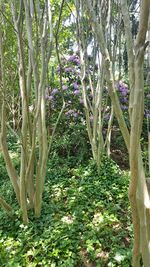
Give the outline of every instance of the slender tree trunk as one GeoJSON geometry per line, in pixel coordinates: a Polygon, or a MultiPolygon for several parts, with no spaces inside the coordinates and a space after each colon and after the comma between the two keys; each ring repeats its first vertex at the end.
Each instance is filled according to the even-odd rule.
{"type": "Polygon", "coordinates": [[[149,173],[150,175],[150,132],[148,132],[148,163],[149,173]]]}
{"type": "Polygon", "coordinates": [[[93,32],[95,33],[101,52],[102,55],[105,63],[106,77],[109,92],[114,109],[115,114],[119,124],[120,129],[124,138],[128,151],[130,146],[129,143],[130,143],[129,132],[124,119],[123,114],[121,109],[119,100],[117,94],[115,86],[114,78],[113,73],[112,62],[111,62],[109,53],[107,48],[101,23],[98,23],[97,19],[96,18],[96,14],[95,14],[92,6],[90,0],[87,0],[86,2],[86,6],[90,19],[93,28],[93,32]]]}
{"type": "Polygon", "coordinates": [[[10,205],[1,197],[0,198],[0,204],[2,207],[8,214],[9,216],[12,212],[12,209],[10,205]]]}
{"type": "Polygon", "coordinates": [[[129,79],[131,91],[130,94],[130,113],[131,131],[130,136],[124,120],[119,101],[116,93],[110,56],[105,42],[102,24],[98,22],[97,17],[93,8],[91,1],[87,0],[86,3],[83,1],[87,9],[93,30],[97,38],[98,43],[105,62],[106,77],[110,95],[114,110],[117,119],[129,153],[130,159],[130,163],[131,177],[129,189],[129,197],[131,206],[134,231],[133,267],[137,267],[140,266],[140,259],[141,255],[145,267],[148,267],[150,263],[149,228],[150,223],[148,213],[149,215],[150,202],[147,189],[141,154],[140,144],[140,140],[144,111],[144,85],[143,70],[144,54],[147,44],[145,41],[148,24],[150,1],[145,0],[141,1],[140,16],[139,31],[136,39],[135,54],[135,58],[134,56],[132,40],[132,36],[130,30],[129,18],[126,1],[122,0],[121,3],[127,39],[128,60],[129,66],[129,79]]]}
{"type": "MultiPolygon", "coordinates": [[[[14,190],[16,194],[16,197],[18,201],[19,204],[20,202],[20,191],[18,175],[14,167],[9,154],[8,149],[6,138],[7,133],[6,132],[6,105],[5,101],[6,93],[5,94],[6,90],[5,72],[4,68],[5,64],[4,60],[3,43],[2,32],[0,28],[0,46],[1,64],[1,70],[2,94],[1,92],[2,98],[2,102],[0,116],[1,114],[1,136],[0,134],[1,147],[6,165],[7,171],[13,186],[14,190]]],[[[2,24],[2,19],[1,22],[2,24]]]]}

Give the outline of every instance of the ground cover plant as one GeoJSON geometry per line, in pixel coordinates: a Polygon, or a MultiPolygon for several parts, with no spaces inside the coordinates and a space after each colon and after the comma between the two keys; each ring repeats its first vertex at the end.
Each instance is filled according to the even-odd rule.
{"type": "MultiPolygon", "coordinates": [[[[0,210],[0,266],[54,266],[75,267],[84,266],[130,266],[131,256],[131,236],[132,234],[130,220],[130,212],[127,194],[128,180],[128,175],[122,173],[117,165],[111,160],[104,156],[101,171],[99,175],[97,175],[96,167],[92,161],[77,165],[73,167],[65,162],[55,158],[48,164],[47,175],[43,200],[42,214],[40,219],[35,219],[32,213],[29,214],[30,220],[29,225],[23,225],[21,219],[21,215],[14,203],[14,194],[9,184],[8,178],[2,172],[1,187],[1,193],[9,203],[11,203],[14,209],[13,217],[9,217],[0,210]]],[[[3,166],[3,161],[0,165],[3,166]]]]}

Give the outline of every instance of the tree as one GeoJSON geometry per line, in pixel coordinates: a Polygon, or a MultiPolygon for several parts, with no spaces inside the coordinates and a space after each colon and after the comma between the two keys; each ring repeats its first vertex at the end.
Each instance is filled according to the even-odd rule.
{"type": "MultiPolygon", "coordinates": [[[[135,43],[135,49],[133,54],[132,40],[129,37],[130,40],[127,44],[128,57],[129,63],[129,73],[132,74],[130,77],[131,94],[130,101],[130,121],[131,125],[130,142],[130,163],[131,177],[129,191],[129,196],[132,212],[132,217],[134,229],[134,239],[133,262],[133,266],[140,266],[140,253],[142,256],[144,266],[148,266],[150,261],[149,234],[149,226],[150,222],[149,214],[150,202],[146,182],[144,170],[140,145],[140,139],[142,128],[143,119],[144,111],[144,77],[143,72],[144,56],[145,50],[148,44],[146,41],[146,36],[148,28],[149,13],[150,5],[150,1],[141,1],[140,13],[139,28],[135,43]]],[[[122,10],[124,21],[126,36],[131,36],[131,33],[129,23],[129,18],[127,5],[126,1],[122,1],[122,10]]]]}
{"type": "MultiPolygon", "coordinates": [[[[98,173],[100,169],[101,156],[107,146],[107,153],[109,157],[110,155],[111,129],[113,121],[114,113],[114,109],[112,105],[108,105],[108,95],[103,92],[108,89],[106,87],[104,91],[105,84],[105,69],[103,57],[100,50],[99,51],[99,46],[94,34],[92,33],[91,24],[88,25],[88,20],[84,12],[84,5],[83,1],[76,1],[77,25],[77,38],[78,48],[80,53],[81,67],[81,80],[83,101],[86,119],[86,123],[88,135],[92,150],[92,154],[95,161],[97,165],[98,173]],[[103,134],[104,126],[104,120],[106,113],[109,109],[109,121],[107,127],[105,138],[103,134]],[[91,98],[89,97],[88,86],[90,90],[91,98]],[[92,122],[90,121],[92,116],[92,122]],[[90,50],[90,52],[87,51],[90,50]]],[[[112,57],[115,63],[115,57],[112,51],[112,57]]]]}
{"type": "Polygon", "coordinates": [[[24,224],[28,222],[28,208],[34,208],[35,214],[38,218],[41,212],[42,198],[48,153],[48,145],[45,115],[45,89],[46,75],[50,58],[52,53],[53,41],[52,16],[51,11],[50,1],[45,1],[45,3],[29,1],[24,1],[20,0],[19,3],[15,1],[11,1],[10,4],[1,2],[1,10],[3,10],[3,16],[1,15],[3,23],[3,28],[1,34],[1,69],[2,91],[1,125],[1,145],[8,173],[15,191],[17,199],[22,211],[23,220],[24,224]],[[7,41],[5,34],[5,25],[4,20],[6,7],[9,8],[11,7],[13,21],[12,25],[16,35],[18,51],[18,72],[21,102],[21,130],[18,136],[21,146],[20,174],[18,174],[13,165],[8,149],[6,137],[7,136],[6,125],[7,118],[6,111],[6,91],[7,89],[5,63],[6,57],[3,52],[4,48],[4,45],[7,41]]]}
{"type": "Polygon", "coordinates": [[[149,210],[150,204],[144,171],[141,153],[140,142],[144,110],[144,79],[143,72],[144,52],[148,44],[145,42],[148,24],[150,1],[141,1],[140,14],[139,28],[136,40],[135,50],[133,53],[133,45],[132,36],[130,29],[129,16],[127,12],[127,5],[125,9],[126,1],[121,1],[120,7],[122,7],[122,9],[126,34],[127,46],[129,70],[130,96],[130,102],[129,109],[131,129],[130,134],[129,132],[122,113],[116,90],[113,72],[112,61],[106,40],[105,28],[103,27],[102,1],[94,1],[92,4],[90,0],[84,1],[80,1],[86,11],[86,15],[89,19],[89,22],[96,37],[98,45],[104,61],[105,71],[105,78],[108,88],[115,114],[117,119],[129,153],[130,161],[131,179],[129,189],[129,197],[131,206],[134,231],[133,266],[136,267],[140,265],[140,255],[142,255],[144,266],[149,266],[150,259],[149,236],[149,210]]]}

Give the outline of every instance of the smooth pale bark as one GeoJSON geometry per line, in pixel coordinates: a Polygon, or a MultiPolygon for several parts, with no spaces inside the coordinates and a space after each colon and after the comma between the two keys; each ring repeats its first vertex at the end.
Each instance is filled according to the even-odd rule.
{"type": "MultiPolygon", "coordinates": [[[[149,225],[147,225],[146,209],[150,209],[150,202],[147,189],[143,165],[141,158],[141,152],[139,149],[140,139],[142,127],[144,111],[144,78],[143,74],[144,54],[147,44],[145,43],[148,26],[149,13],[150,7],[150,1],[143,0],[141,1],[140,16],[139,29],[135,45],[135,64],[134,68],[135,74],[134,100],[133,107],[131,123],[131,136],[130,141],[131,145],[130,150],[130,163],[131,175],[130,188],[129,195],[132,209],[138,208],[138,217],[140,225],[140,251],[142,255],[142,259],[145,267],[148,267],[150,262],[150,246],[149,244],[150,240],[150,236],[148,236],[148,231],[149,225]],[[136,195],[136,200],[134,199],[136,195]]],[[[133,266],[136,266],[136,262],[134,262],[136,259],[133,254],[133,266]]],[[[139,236],[139,232],[135,234],[139,236]]]]}
{"type": "MultiPolygon", "coordinates": [[[[84,27],[82,19],[84,15],[85,9],[87,9],[87,13],[90,18],[90,21],[93,27],[93,31],[95,35],[97,40],[95,42],[100,48],[100,56],[103,60],[104,64],[103,63],[99,64],[100,73],[97,74],[99,78],[102,71],[105,67],[105,79],[107,80],[107,84],[110,91],[111,100],[113,104],[114,110],[117,118],[126,143],[128,150],[129,148],[129,133],[125,123],[121,108],[119,102],[115,87],[113,71],[113,65],[110,59],[110,56],[104,39],[104,35],[101,23],[98,23],[97,16],[90,1],[76,1],[77,16],[78,34],[78,39],[79,47],[81,62],[81,74],[82,92],[85,111],[87,128],[89,138],[92,149],[93,157],[97,164],[98,168],[100,167],[100,156],[104,149],[104,142],[102,132],[103,123],[102,122],[102,105],[101,107],[102,99],[102,93],[103,83],[99,82],[97,89],[93,87],[92,80],[87,72],[88,67],[87,46],[86,47],[87,40],[85,40],[84,27]],[[89,104],[86,87],[86,81],[87,75],[89,79],[92,95],[96,94],[95,95],[93,101],[92,106],[89,104]],[[91,112],[93,116],[93,124],[91,126],[90,117],[91,112]]],[[[108,126],[107,137],[106,135],[107,149],[108,153],[110,153],[110,147],[111,129],[111,125],[113,121],[113,111],[112,111],[108,126]]],[[[108,19],[110,21],[110,9],[111,5],[109,0],[108,19]]],[[[99,20],[102,21],[102,17],[100,13],[99,20]]]]}
{"type": "MultiPolygon", "coordinates": [[[[3,86],[3,103],[1,111],[1,145],[8,173],[11,179],[16,195],[22,211],[23,222],[28,224],[28,208],[34,208],[36,216],[40,217],[42,202],[42,195],[44,188],[44,183],[46,171],[46,167],[48,156],[48,145],[46,124],[45,111],[45,85],[46,75],[53,45],[52,20],[50,1],[46,1],[44,11],[41,10],[39,1],[37,0],[35,5],[33,5],[33,1],[26,1],[20,0],[18,4],[14,0],[10,1],[14,27],[18,46],[18,66],[19,84],[21,99],[21,134],[20,138],[21,148],[20,174],[19,178],[16,171],[13,167],[7,146],[6,138],[5,91],[6,90],[5,85],[4,74],[2,80],[3,86]],[[34,106],[35,112],[31,115],[29,109],[29,103],[34,102],[34,106]],[[28,60],[26,56],[26,46],[28,46],[28,60]],[[23,31],[27,32],[27,35],[23,37],[23,31]],[[35,31],[32,30],[33,26],[35,31]]],[[[4,73],[4,68],[5,64],[3,58],[2,37],[0,41],[1,47],[0,45],[2,72],[4,73]]]]}
{"type": "Polygon", "coordinates": [[[105,145],[107,150],[107,154],[109,158],[111,153],[110,147],[111,143],[112,126],[112,124],[114,117],[114,109],[112,104],[111,108],[110,119],[109,117],[108,127],[107,131],[105,145]]]}
{"type": "MultiPolygon", "coordinates": [[[[149,216],[147,216],[150,204],[145,178],[142,160],[141,159],[141,151],[139,148],[140,138],[143,118],[144,108],[143,104],[144,102],[144,84],[143,71],[144,53],[146,46],[145,42],[148,23],[150,3],[149,1],[141,1],[140,21],[139,26],[139,31],[136,39],[135,56],[135,60],[133,57],[133,51],[132,44],[130,38],[127,42],[128,56],[130,55],[129,59],[131,67],[134,62],[134,68],[130,70],[130,74],[133,73],[130,79],[130,85],[132,90],[131,95],[130,102],[132,106],[132,117],[130,116],[131,121],[130,154],[130,161],[131,177],[129,191],[129,196],[131,205],[132,213],[132,217],[134,228],[134,239],[133,262],[133,267],[140,266],[140,253],[142,253],[142,257],[144,266],[149,266],[150,259],[149,236],[149,216]],[[134,77],[135,79],[135,83],[134,87],[132,87],[134,83],[134,77]]],[[[129,15],[127,9],[127,5],[126,1],[121,1],[122,5],[122,10],[126,32],[126,36],[131,36],[130,30],[128,26],[129,24],[129,15]]]]}
{"type": "Polygon", "coordinates": [[[27,100],[28,96],[27,97],[26,78],[26,73],[24,57],[24,52],[22,34],[20,22],[21,22],[22,14],[22,1],[20,1],[20,12],[18,18],[17,15],[16,8],[12,2],[11,1],[11,6],[14,24],[15,25],[17,41],[18,42],[19,60],[19,64],[18,71],[21,96],[22,114],[22,118],[21,139],[22,144],[21,149],[21,155],[20,176],[20,202],[22,213],[23,221],[26,225],[28,223],[27,206],[27,196],[25,180],[25,174],[27,166],[28,158],[28,146],[27,142],[28,136],[28,110],[27,106],[28,106],[27,100]]]}
{"type": "MultiPolygon", "coordinates": [[[[35,119],[33,125],[34,126],[32,140],[32,149],[27,172],[26,175],[27,180],[29,174],[31,177],[32,164],[34,160],[36,134],[38,139],[39,151],[38,160],[36,169],[35,190],[34,198],[33,202],[34,202],[35,215],[38,217],[40,216],[42,203],[42,195],[44,187],[44,182],[46,171],[46,165],[48,157],[48,150],[47,133],[45,119],[45,81],[50,54],[45,52],[50,50],[46,46],[46,41],[48,37],[47,34],[48,23],[47,20],[47,13],[50,14],[50,4],[48,4],[49,10],[45,9],[46,14],[43,15],[43,21],[38,22],[38,17],[36,20],[37,25],[39,23],[40,49],[36,49],[33,44],[32,23],[32,16],[29,15],[35,12],[40,15],[39,2],[38,0],[36,6],[37,8],[34,12],[32,4],[30,8],[26,1],[24,1],[26,21],[26,26],[28,38],[29,48],[33,73],[35,90],[36,94],[36,114],[35,119]],[[37,60],[38,56],[37,52],[39,53],[41,62],[41,70],[37,70],[37,60]]],[[[33,189],[30,193],[31,197],[34,192],[33,189]]]]}
{"type": "MultiPolygon", "coordinates": [[[[87,92],[86,87],[87,87],[85,79],[86,72],[85,61],[84,57],[82,53],[82,51],[80,48],[80,55],[82,68],[81,66],[81,75],[82,93],[84,104],[84,108],[85,112],[87,129],[90,142],[92,150],[93,157],[97,165],[98,171],[99,173],[101,155],[104,149],[104,142],[102,134],[102,120],[101,118],[102,108],[101,104],[102,100],[102,88],[100,80],[98,82],[96,88],[93,89],[94,93],[93,98],[92,108],[88,100],[87,92]],[[90,115],[90,114],[92,114],[92,119],[90,115]]],[[[90,87],[93,88],[93,85],[90,87]]]]}
{"type": "MultiPolygon", "coordinates": [[[[42,204],[42,196],[44,188],[44,183],[46,171],[46,166],[48,158],[48,145],[46,124],[45,111],[45,83],[46,75],[53,45],[53,40],[52,17],[51,10],[50,1],[46,1],[45,6],[44,12],[42,15],[40,8],[40,4],[38,0],[37,0],[35,6],[31,5],[28,5],[27,1],[23,1],[24,3],[25,9],[26,27],[28,39],[29,48],[33,72],[34,86],[36,97],[35,105],[36,111],[32,127],[33,132],[32,137],[32,145],[28,168],[26,174],[26,179],[31,176],[32,166],[34,160],[36,140],[38,143],[38,150],[36,167],[35,176],[35,194],[33,190],[31,191],[30,196],[34,193],[34,197],[33,201],[36,218],[40,216],[42,204]],[[33,15],[35,15],[36,30],[40,32],[36,33],[39,38],[38,42],[40,43],[40,47],[36,47],[34,43],[33,29],[33,15]]],[[[57,127],[57,121],[56,124],[57,127]]]]}
{"type": "Polygon", "coordinates": [[[120,105],[116,90],[115,85],[113,74],[113,70],[112,63],[110,59],[110,56],[107,48],[101,23],[98,22],[90,0],[87,0],[86,3],[85,7],[87,8],[88,14],[93,28],[93,32],[95,33],[100,49],[102,55],[105,63],[105,67],[106,77],[108,87],[111,99],[114,109],[115,115],[118,121],[119,126],[123,136],[128,150],[129,150],[129,142],[130,144],[129,136],[129,132],[124,119],[122,111],[120,105]]]}
{"type": "MultiPolygon", "coordinates": [[[[18,201],[19,204],[20,202],[20,192],[18,175],[14,167],[11,159],[9,153],[6,138],[6,116],[5,99],[6,93],[5,95],[6,90],[5,71],[4,67],[5,65],[4,55],[3,50],[3,45],[4,41],[2,37],[2,31],[0,28],[0,47],[1,65],[1,82],[2,84],[1,89],[1,93],[2,99],[0,115],[1,115],[1,135],[0,133],[1,148],[3,153],[6,166],[8,174],[12,183],[14,190],[16,194],[16,197],[18,201]]],[[[3,25],[2,20],[2,19],[0,16],[1,21],[1,25],[3,25]]]]}
{"type": "MultiPolygon", "coordinates": [[[[28,169],[26,175],[27,183],[29,182],[30,184],[30,179],[27,178],[31,176],[32,170],[32,165],[30,161],[32,160],[33,163],[33,156],[34,154],[37,130],[37,126],[40,115],[40,105],[41,99],[40,95],[38,91],[39,83],[39,77],[40,75],[38,67],[39,63],[38,60],[40,60],[40,53],[39,48],[35,45],[34,44],[34,39],[32,27],[33,27],[33,18],[35,15],[35,21],[36,35],[36,40],[37,44],[39,42],[38,38],[39,34],[38,24],[39,22],[37,17],[37,13],[39,13],[39,18],[40,16],[40,12],[39,1],[36,1],[36,7],[38,7],[38,11],[35,7],[35,10],[32,1],[30,1],[30,5],[28,1],[23,1],[25,10],[25,18],[27,37],[28,41],[29,53],[29,62],[28,71],[31,67],[31,71],[33,75],[34,86],[35,98],[35,115],[33,121],[32,127],[32,131],[31,144],[32,144],[30,160],[29,161],[28,169]]],[[[27,82],[28,87],[27,88],[29,94],[31,90],[32,89],[30,80],[28,84],[27,82]]]]}
{"type": "Polygon", "coordinates": [[[129,197],[131,206],[132,214],[132,218],[134,229],[133,265],[135,267],[140,266],[140,257],[141,253],[144,265],[148,267],[150,262],[150,253],[149,240],[150,242],[149,229],[150,219],[148,215],[149,211],[150,203],[146,184],[144,171],[140,147],[140,139],[143,119],[144,109],[144,81],[143,72],[144,54],[146,46],[145,42],[148,25],[150,1],[141,1],[140,19],[139,28],[138,34],[136,40],[135,53],[134,57],[133,47],[132,36],[129,23],[129,15],[126,1],[122,0],[121,5],[124,23],[127,42],[127,46],[129,67],[129,79],[131,91],[130,100],[130,118],[131,124],[130,147],[130,163],[131,177],[129,189],[129,197]]]}
{"type": "Polygon", "coordinates": [[[39,152],[38,171],[36,177],[35,201],[35,213],[36,217],[39,217],[41,212],[42,200],[42,195],[44,187],[44,183],[46,172],[46,167],[48,156],[48,148],[47,133],[45,115],[45,80],[47,71],[47,67],[46,63],[47,57],[45,43],[46,38],[47,40],[47,32],[46,30],[47,26],[47,22],[46,13],[43,21],[44,25],[40,24],[40,30],[41,56],[41,69],[40,80],[38,90],[38,98],[40,98],[40,115],[38,123],[39,144],[39,152]]]}
{"type": "Polygon", "coordinates": [[[130,88],[130,93],[129,106],[129,110],[130,120],[131,120],[133,105],[134,100],[133,98],[134,94],[133,93],[135,80],[134,65],[134,57],[133,42],[131,30],[130,19],[127,2],[126,0],[121,0],[121,9],[123,17],[125,33],[126,43],[127,48],[128,62],[128,72],[130,88]]]}
{"type": "MultiPolygon", "coordinates": [[[[130,36],[127,43],[129,70],[129,79],[131,91],[130,98],[130,111],[131,131],[130,136],[124,120],[116,92],[113,74],[113,69],[110,55],[108,51],[104,36],[101,20],[98,22],[97,16],[90,0],[86,1],[81,1],[87,11],[87,14],[89,18],[95,34],[103,57],[105,62],[105,70],[107,83],[114,110],[116,116],[127,147],[129,152],[130,159],[131,177],[129,189],[129,197],[131,205],[132,215],[134,230],[134,237],[133,264],[134,267],[138,267],[140,264],[140,259],[141,253],[144,266],[148,267],[150,262],[149,239],[149,212],[150,203],[146,183],[141,154],[140,144],[140,140],[144,110],[144,85],[143,70],[144,54],[147,44],[145,41],[149,14],[150,2],[145,0],[141,1],[139,31],[136,39],[135,54],[133,50],[132,36],[130,30],[129,16],[126,1],[121,1],[122,12],[124,12],[124,18],[126,37],[130,36]]],[[[82,81],[84,82],[86,75],[86,67],[84,67],[82,81]]],[[[85,56],[84,53],[81,57],[84,61],[85,56]]],[[[85,107],[87,104],[85,96],[85,107]]],[[[101,13],[99,17],[101,18],[101,13]]]]}
{"type": "Polygon", "coordinates": [[[150,132],[148,132],[148,159],[149,171],[149,175],[150,173],[150,132]]]}
{"type": "Polygon", "coordinates": [[[102,106],[103,84],[103,73],[102,69],[103,61],[100,59],[101,57],[97,48],[97,42],[95,38],[95,45],[92,52],[93,56],[92,60],[89,62],[87,51],[87,45],[88,41],[86,39],[84,34],[84,30],[82,22],[84,14],[82,3],[76,0],[77,23],[77,36],[80,54],[81,68],[81,75],[82,95],[86,121],[87,130],[90,143],[93,157],[96,163],[98,172],[100,171],[101,156],[104,150],[104,143],[102,131],[103,126],[102,113],[102,106]],[[89,87],[92,98],[92,100],[89,99],[89,92],[87,89],[87,84],[89,87]],[[97,80],[96,75],[95,69],[97,68],[96,63],[96,57],[98,61],[97,80]],[[92,65],[93,74],[91,74],[89,70],[92,65]],[[89,82],[87,83],[87,78],[89,82]]]}
{"type": "Polygon", "coordinates": [[[2,207],[8,214],[9,216],[12,212],[12,209],[10,205],[3,199],[5,198],[0,197],[0,204],[2,207]]]}
{"type": "MultiPolygon", "coordinates": [[[[147,45],[145,42],[149,14],[150,2],[145,0],[141,1],[139,30],[136,41],[135,54],[135,58],[133,58],[134,53],[133,53],[131,41],[131,33],[127,44],[128,50],[128,56],[132,55],[129,61],[129,67],[133,76],[130,75],[130,81],[132,89],[130,101],[131,101],[132,115],[130,116],[131,124],[131,133],[129,133],[122,114],[120,106],[115,89],[112,67],[112,64],[108,50],[105,42],[102,25],[98,22],[92,5],[90,0],[85,1],[83,1],[88,11],[88,15],[90,19],[93,29],[98,41],[101,52],[105,61],[105,65],[106,77],[110,95],[116,116],[118,120],[119,126],[124,138],[126,145],[128,149],[130,158],[131,178],[129,190],[129,195],[131,206],[134,231],[134,241],[133,264],[134,267],[138,267],[140,264],[140,256],[142,253],[142,259],[145,267],[148,267],[150,263],[149,232],[149,222],[147,214],[150,206],[148,194],[141,156],[140,144],[140,140],[144,110],[144,85],[143,72],[144,52],[147,45]]],[[[125,27],[126,35],[127,35],[130,29],[128,20],[125,27]]],[[[127,3],[122,0],[122,6],[127,3]]],[[[125,7],[125,15],[127,10],[127,4],[125,7]]],[[[126,24],[127,16],[124,20],[126,24]]]]}

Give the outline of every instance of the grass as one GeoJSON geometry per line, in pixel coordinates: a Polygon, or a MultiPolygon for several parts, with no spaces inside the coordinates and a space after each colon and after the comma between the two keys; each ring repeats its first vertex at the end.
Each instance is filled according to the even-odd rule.
{"type": "Polygon", "coordinates": [[[123,173],[113,161],[104,157],[99,177],[92,162],[86,162],[85,166],[79,165],[72,168],[71,164],[53,159],[48,165],[47,175],[43,200],[42,214],[40,219],[35,219],[31,211],[30,214],[30,221],[28,226],[24,226],[21,221],[21,215],[16,204],[15,197],[10,185],[9,179],[6,176],[1,179],[1,193],[9,203],[11,203],[15,211],[12,219],[10,218],[0,209],[0,266],[11,267],[35,266],[68,267],[95,267],[112,267],[116,266],[129,267],[131,262],[132,240],[132,232],[130,220],[130,212],[127,194],[128,182],[128,176],[123,173]]]}

